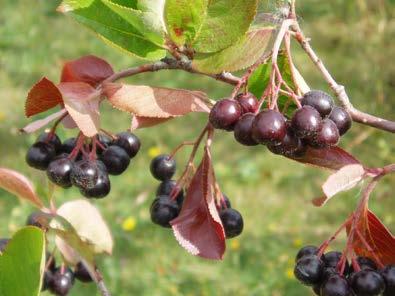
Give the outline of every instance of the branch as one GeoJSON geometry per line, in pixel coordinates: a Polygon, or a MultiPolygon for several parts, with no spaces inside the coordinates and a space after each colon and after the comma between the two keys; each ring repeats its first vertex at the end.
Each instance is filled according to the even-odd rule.
{"type": "Polygon", "coordinates": [[[312,48],[310,44],[308,39],[306,39],[297,22],[294,23],[293,29],[295,33],[295,38],[317,67],[330,87],[336,95],[339,100],[344,108],[348,111],[354,121],[363,124],[379,129],[393,133],[395,133],[395,122],[391,121],[371,115],[367,113],[360,111],[353,106],[345,90],[344,86],[340,85],[336,82],[323,63],[319,58],[312,48]]]}

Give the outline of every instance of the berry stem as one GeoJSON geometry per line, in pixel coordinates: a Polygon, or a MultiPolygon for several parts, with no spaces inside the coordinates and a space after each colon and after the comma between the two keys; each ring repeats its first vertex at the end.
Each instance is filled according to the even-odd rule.
{"type": "Polygon", "coordinates": [[[101,128],[100,131],[111,138],[111,139],[115,140],[117,137],[112,133],[108,131],[101,128]]]}
{"type": "Polygon", "coordinates": [[[80,132],[77,138],[76,144],[74,148],[71,153],[70,152],[69,158],[73,160],[75,159],[82,148],[84,144],[85,136],[80,132]]]}
{"type": "Polygon", "coordinates": [[[186,141],[180,144],[170,153],[169,158],[170,159],[174,158],[174,157],[178,151],[182,148],[186,146],[191,146],[195,144],[195,142],[193,141],[186,141]]]}

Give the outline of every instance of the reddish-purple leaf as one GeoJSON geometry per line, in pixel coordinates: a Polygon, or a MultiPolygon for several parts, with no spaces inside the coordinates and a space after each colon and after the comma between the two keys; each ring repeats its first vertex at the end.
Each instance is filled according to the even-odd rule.
{"type": "Polygon", "coordinates": [[[42,119],[34,121],[29,124],[23,128],[20,129],[21,132],[26,133],[32,133],[46,126],[51,122],[61,117],[67,113],[68,112],[64,109],[61,109],[61,110],[46,117],[42,119]]]}
{"type": "Polygon", "coordinates": [[[179,216],[171,222],[175,236],[181,246],[194,255],[200,256],[204,258],[217,260],[222,259],[225,251],[225,233],[215,205],[215,195],[213,174],[211,160],[208,152],[206,152],[201,163],[196,172],[188,188],[186,198],[179,216]]]}
{"type": "Polygon", "coordinates": [[[165,122],[174,118],[175,117],[165,118],[155,118],[149,117],[133,116],[131,122],[131,130],[135,130],[136,129],[150,127],[161,124],[165,122]]]}
{"type": "Polygon", "coordinates": [[[28,94],[25,104],[25,115],[28,117],[44,112],[54,107],[63,102],[61,93],[56,85],[51,81],[44,77],[32,87],[28,94]]]}
{"type": "Polygon", "coordinates": [[[89,84],[94,87],[96,86],[105,79],[112,75],[114,72],[110,64],[104,60],[100,58],[93,55],[87,55],[75,60],[67,62],[64,66],[62,71],[61,78],[61,82],[84,82],[89,84]]]}

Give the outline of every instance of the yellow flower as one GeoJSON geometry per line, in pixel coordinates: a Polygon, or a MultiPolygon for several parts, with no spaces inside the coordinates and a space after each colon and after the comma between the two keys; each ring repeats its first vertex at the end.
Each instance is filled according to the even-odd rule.
{"type": "Polygon", "coordinates": [[[129,232],[134,230],[136,226],[137,222],[135,218],[133,217],[129,217],[125,219],[122,224],[122,229],[129,232]]]}
{"type": "Polygon", "coordinates": [[[151,158],[153,158],[159,155],[161,152],[160,148],[158,146],[154,146],[150,148],[149,147],[148,154],[151,158]]]}
{"type": "Polygon", "coordinates": [[[230,249],[234,251],[238,251],[240,248],[240,241],[237,239],[233,239],[232,241],[231,239],[230,245],[230,249]]]}
{"type": "Polygon", "coordinates": [[[285,274],[288,279],[294,279],[294,275],[293,268],[289,267],[288,269],[287,267],[285,274]]]}
{"type": "Polygon", "coordinates": [[[302,246],[303,242],[301,238],[297,238],[293,240],[293,243],[294,247],[298,247],[298,248],[302,246]]]}

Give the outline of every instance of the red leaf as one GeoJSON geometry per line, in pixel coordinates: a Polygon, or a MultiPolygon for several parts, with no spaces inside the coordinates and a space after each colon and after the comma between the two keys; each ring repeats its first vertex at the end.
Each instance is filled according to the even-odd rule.
{"type": "Polygon", "coordinates": [[[68,112],[64,109],[61,109],[61,110],[46,117],[42,119],[34,121],[30,123],[26,126],[25,127],[20,129],[20,132],[27,133],[32,133],[44,127],[54,120],[55,120],[61,117],[67,113],[68,112]]]}
{"type": "Polygon", "coordinates": [[[94,87],[96,86],[105,79],[112,75],[114,72],[110,64],[104,60],[93,55],[87,55],[75,60],[67,62],[64,66],[62,71],[61,78],[61,82],[84,82],[89,84],[94,87]]]}
{"type": "Polygon", "coordinates": [[[28,117],[35,115],[48,110],[63,102],[61,93],[55,84],[51,81],[44,77],[32,87],[28,94],[25,104],[25,115],[28,117]]]}
{"type": "Polygon", "coordinates": [[[214,183],[211,159],[207,150],[202,161],[195,174],[190,184],[181,212],[178,217],[171,222],[175,236],[181,246],[194,255],[200,256],[204,258],[217,260],[222,259],[225,251],[225,233],[215,205],[215,196],[214,183]]]}
{"type": "Polygon", "coordinates": [[[333,170],[338,170],[347,165],[354,164],[360,164],[360,162],[353,156],[344,150],[339,147],[335,146],[334,147],[330,147],[322,149],[316,149],[309,147],[306,153],[303,157],[299,158],[291,158],[299,162],[333,170]]]}
{"type": "Polygon", "coordinates": [[[148,127],[150,127],[161,124],[169,120],[173,119],[173,117],[167,118],[155,118],[149,117],[133,116],[131,123],[131,129],[132,131],[136,129],[148,127]]]}

